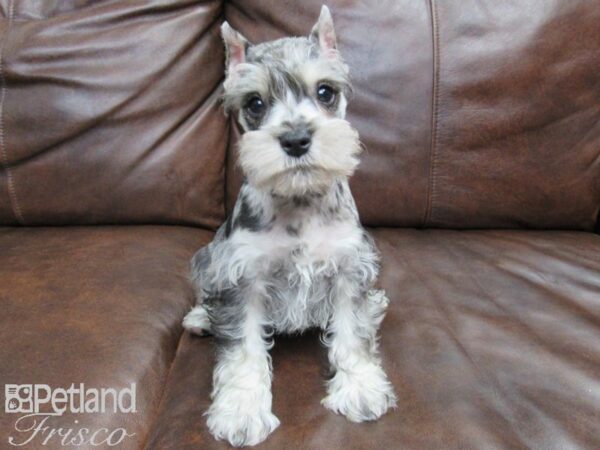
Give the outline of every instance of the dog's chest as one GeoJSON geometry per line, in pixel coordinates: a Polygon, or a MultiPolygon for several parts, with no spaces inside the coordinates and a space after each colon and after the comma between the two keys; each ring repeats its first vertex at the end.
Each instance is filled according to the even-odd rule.
{"type": "Polygon", "coordinates": [[[269,315],[273,325],[279,332],[293,332],[313,326],[324,327],[330,315],[330,299],[336,276],[352,259],[361,240],[362,232],[353,222],[339,222],[326,223],[317,219],[285,220],[275,221],[270,229],[259,233],[248,233],[243,244],[254,250],[247,253],[252,257],[256,280],[264,284],[269,294],[267,304],[269,315]]]}
{"type": "Polygon", "coordinates": [[[256,266],[261,268],[263,276],[269,276],[284,269],[288,271],[309,271],[314,270],[323,265],[338,265],[354,251],[360,244],[362,233],[357,225],[348,221],[334,221],[326,223],[319,219],[310,218],[303,220],[275,220],[273,224],[269,229],[258,232],[245,232],[237,236],[237,244],[249,248],[249,257],[253,259],[256,266]]]}

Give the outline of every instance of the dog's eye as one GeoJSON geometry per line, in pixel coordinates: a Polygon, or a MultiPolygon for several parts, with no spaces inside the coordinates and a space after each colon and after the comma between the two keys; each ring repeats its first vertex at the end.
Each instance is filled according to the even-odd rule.
{"type": "Polygon", "coordinates": [[[258,96],[256,95],[249,98],[245,105],[245,108],[248,113],[254,117],[260,117],[264,114],[266,107],[265,102],[258,96]]]}
{"type": "Polygon", "coordinates": [[[317,99],[323,104],[328,106],[332,105],[335,100],[336,96],[336,92],[333,87],[327,84],[320,84],[317,89],[317,99]]]}

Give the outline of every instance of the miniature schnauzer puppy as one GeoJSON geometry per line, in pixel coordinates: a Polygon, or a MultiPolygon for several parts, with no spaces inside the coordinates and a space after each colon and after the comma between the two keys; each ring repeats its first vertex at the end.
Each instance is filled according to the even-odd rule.
{"type": "Polygon", "coordinates": [[[270,347],[273,333],[295,333],[314,326],[324,330],[323,339],[334,374],[327,384],[327,394],[321,404],[355,422],[375,420],[395,405],[395,395],[378,358],[377,331],[384,316],[388,301],[384,293],[373,289],[379,269],[378,253],[373,241],[361,224],[348,182],[357,165],[361,147],[357,131],[344,119],[350,86],[347,67],[338,53],[332,19],[327,7],[323,6],[320,16],[309,37],[284,38],[254,46],[225,22],[221,28],[226,50],[225,110],[235,113],[244,132],[239,143],[239,162],[245,178],[232,214],[219,230],[211,243],[198,251],[192,260],[192,273],[199,303],[184,319],[184,327],[197,334],[212,333],[218,341],[218,356],[213,378],[212,404],[207,412],[207,425],[214,437],[238,446],[258,444],[277,428],[279,421],[272,411],[270,347]]]}

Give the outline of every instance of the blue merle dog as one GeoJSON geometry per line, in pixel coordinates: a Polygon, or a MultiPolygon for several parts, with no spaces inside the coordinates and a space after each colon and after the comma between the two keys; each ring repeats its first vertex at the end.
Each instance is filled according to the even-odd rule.
{"type": "Polygon", "coordinates": [[[344,118],[350,86],[347,66],[338,54],[332,19],[327,7],[323,6],[319,19],[308,37],[285,38],[253,46],[226,22],[221,27],[226,50],[225,110],[236,114],[244,133],[239,144],[239,162],[245,178],[232,214],[209,245],[199,250],[192,260],[192,272],[198,295],[198,305],[184,318],[184,327],[197,334],[211,333],[217,338],[219,351],[213,380],[212,403],[207,413],[209,430],[218,439],[224,439],[234,446],[257,445],[278,427],[279,421],[272,411],[270,350],[273,333],[294,333],[316,326],[324,330],[323,338],[334,374],[327,384],[327,394],[321,403],[327,408],[357,422],[377,419],[395,404],[395,395],[378,358],[377,331],[384,316],[388,301],[384,293],[373,289],[379,269],[378,253],[373,241],[361,225],[348,180],[356,168],[361,147],[357,133],[344,118]]]}

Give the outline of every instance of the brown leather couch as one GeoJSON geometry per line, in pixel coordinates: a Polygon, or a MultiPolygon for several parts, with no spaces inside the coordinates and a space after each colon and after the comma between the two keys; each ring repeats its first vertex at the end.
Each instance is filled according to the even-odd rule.
{"type": "MultiPolygon", "coordinates": [[[[473,449],[522,448],[551,449],[600,448],[600,238],[596,231],[600,202],[600,3],[596,0],[388,0],[380,1],[336,0],[330,2],[341,50],[350,66],[356,90],[348,112],[367,149],[352,185],[363,221],[371,229],[384,258],[380,283],[393,301],[381,331],[382,357],[399,398],[398,408],[375,423],[354,424],[325,410],[318,401],[324,396],[325,355],[316,334],[277,339],[274,351],[274,412],[283,423],[260,449],[473,449]]],[[[218,107],[224,66],[218,26],[224,18],[254,42],[308,33],[322,1],[195,0],[131,1],[54,0],[0,0],[0,381],[4,384],[36,384],[122,388],[136,382],[136,413],[73,414],[49,417],[47,434],[40,433],[23,448],[63,448],[50,429],[126,429],[130,435],[116,448],[183,449],[228,448],[208,435],[203,414],[209,403],[214,342],[182,332],[181,319],[194,301],[186,270],[193,251],[208,242],[234,201],[240,178],[233,162],[237,130],[218,107]]],[[[25,440],[33,432],[15,431],[18,414],[0,411],[0,449],[25,440]]],[[[86,443],[76,448],[110,448],[86,443]]]]}

